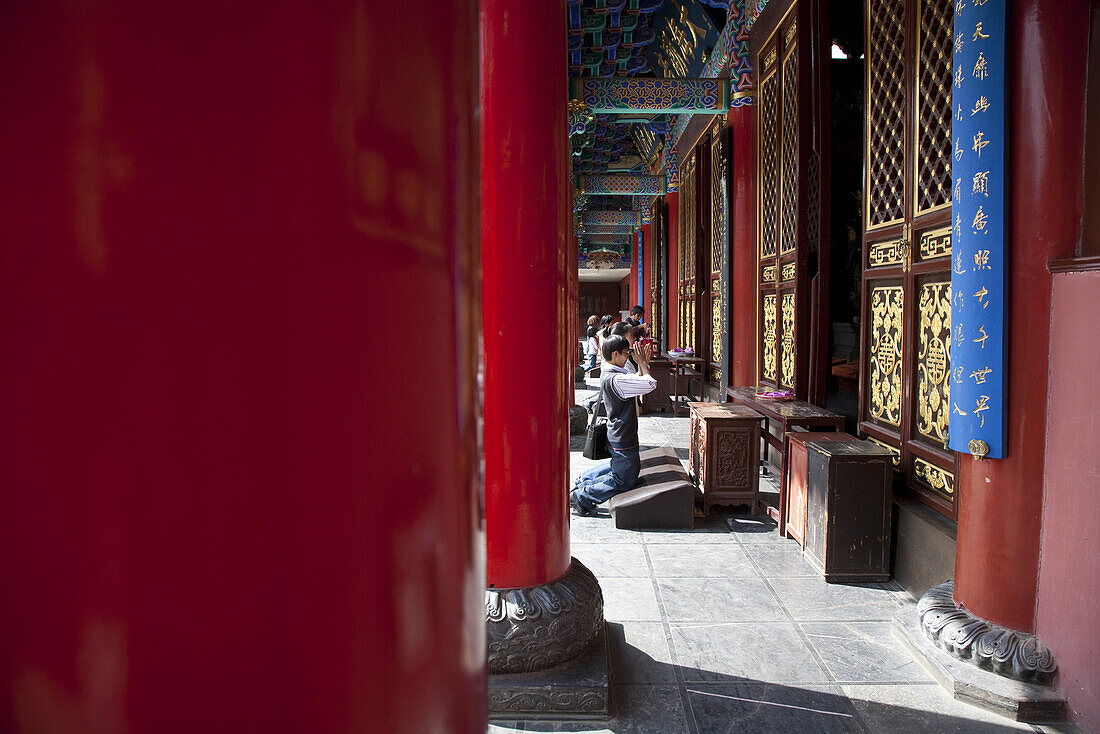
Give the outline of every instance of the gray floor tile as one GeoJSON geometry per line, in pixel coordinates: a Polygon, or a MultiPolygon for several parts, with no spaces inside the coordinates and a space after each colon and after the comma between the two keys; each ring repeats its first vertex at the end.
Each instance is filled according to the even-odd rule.
{"type": "Polygon", "coordinates": [[[797,544],[792,539],[782,543],[748,543],[741,546],[747,555],[759,568],[763,576],[771,578],[786,577],[807,577],[820,578],[820,576],[804,558],[797,544]]]}
{"type": "Polygon", "coordinates": [[[891,622],[822,622],[801,624],[802,630],[834,679],[843,682],[878,683],[929,683],[935,681],[901,644],[891,632],[891,622]]]}
{"type": "Polygon", "coordinates": [[[713,579],[689,578],[663,579],[658,578],[657,583],[667,620],[671,622],[692,621],[787,621],[782,608],[763,580],[756,578],[713,579]]]}
{"type": "Polygon", "coordinates": [[[651,578],[606,578],[599,581],[603,593],[605,618],[609,621],[659,621],[661,617],[651,578]]]}
{"type": "Polygon", "coordinates": [[[828,678],[793,624],[756,622],[702,625],[670,624],[674,656],[685,682],[707,682],[730,683],[751,681],[786,685],[804,683],[826,683],[828,678]]]}
{"type": "Polygon", "coordinates": [[[1028,725],[1018,723],[956,700],[937,684],[913,684],[901,686],[881,685],[846,686],[842,688],[867,726],[868,731],[895,734],[990,734],[1015,731],[1035,731],[1028,725]]]}
{"type": "Polygon", "coordinates": [[[730,532],[722,516],[712,515],[705,517],[695,517],[692,530],[646,530],[642,534],[646,543],[662,544],[675,543],[685,543],[695,545],[706,543],[732,543],[737,541],[730,532]]]}
{"type": "Polygon", "coordinates": [[[759,574],[740,545],[731,543],[715,543],[701,544],[689,550],[681,544],[663,544],[647,543],[646,548],[651,561],[655,578],[725,578],[758,577],[759,574]]]}
{"type": "Polygon", "coordinates": [[[644,534],[638,531],[625,530],[616,528],[612,519],[606,513],[596,517],[582,517],[575,515],[570,516],[570,542],[580,544],[629,543],[641,543],[644,539],[644,534]]]}
{"type": "Polygon", "coordinates": [[[633,622],[628,624],[613,623],[608,626],[610,639],[612,676],[617,683],[630,684],[675,683],[676,679],[673,660],[667,638],[666,628],[662,622],[633,622]]]}
{"type": "Polygon", "coordinates": [[[598,579],[617,577],[650,578],[650,569],[646,558],[644,546],[641,542],[635,543],[601,543],[597,544],[571,543],[571,553],[596,575],[598,579]]]}
{"type": "Polygon", "coordinates": [[[499,722],[493,721],[488,724],[487,734],[513,734],[523,732],[522,724],[518,722],[499,722]]]}
{"type": "Polygon", "coordinates": [[[834,621],[889,620],[900,606],[893,596],[875,584],[858,585],[830,584],[819,578],[770,578],[769,582],[787,610],[796,621],[834,621]]]}
{"type": "Polygon", "coordinates": [[[737,515],[727,518],[727,525],[735,539],[743,543],[769,543],[774,544],[785,543],[787,539],[779,537],[777,530],[777,523],[764,515],[737,515]]]}
{"type": "Polygon", "coordinates": [[[607,722],[524,722],[525,732],[569,732],[591,734],[684,734],[690,731],[685,710],[678,689],[671,686],[627,686],[615,686],[613,693],[614,718],[607,722]]]}
{"type": "Polygon", "coordinates": [[[840,688],[823,686],[799,687],[753,683],[729,683],[725,684],[689,684],[686,688],[690,706],[700,734],[727,734],[733,732],[740,734],[826,734],[861,731],[861,728],[840,688]]]}

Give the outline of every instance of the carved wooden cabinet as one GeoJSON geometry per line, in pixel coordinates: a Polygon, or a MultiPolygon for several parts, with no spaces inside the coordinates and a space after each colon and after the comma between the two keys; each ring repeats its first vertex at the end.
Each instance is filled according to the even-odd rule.
{"type": "Polygon", "coordinates": [[[755,512],[759,502],[758,487],[758,450],[762,415],[741,404],[689,402],[691,445],[689,459],[689,469],[693,479],[702,493],[704,513],[713,505],[747,505],[755,512]]]}
{"type": "Polygon", "coordinates": [[[805,444],[807,455],[807,499],[804,555],[828,582],[863,582],[884,581],[890,579],[892,453],[886,448],[868,441],[815,441],[805,444]]]}
{"type": "Polygon", "coordinates": [[[800,546],[804,546],[806,522],[807,479],[807,444],[816,441],[829,441],[848,442],[858,440],[853,436],[839,432],[811,432],[786,432],[786,440],[790,443],[787,451],[786,534],[797,541],[800,546]]]}

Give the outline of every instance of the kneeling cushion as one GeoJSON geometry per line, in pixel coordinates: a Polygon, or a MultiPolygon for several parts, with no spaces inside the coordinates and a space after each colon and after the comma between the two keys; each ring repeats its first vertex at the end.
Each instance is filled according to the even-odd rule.
{"type": "Polygon", "coordinates": [[[694,488],[673,449],[669,447],[658,447],[640,452],[641,468],[639,484],[632,490],[616,495],[609,500],[609,509],[617,528],[628,529],[689,529],[693,527],[694,504],[694,488]]]}

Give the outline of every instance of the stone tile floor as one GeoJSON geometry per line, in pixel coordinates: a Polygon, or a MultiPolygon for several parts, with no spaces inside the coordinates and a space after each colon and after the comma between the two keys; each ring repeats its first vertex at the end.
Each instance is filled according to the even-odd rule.
{"type": "MultiPolygon", "coordinates": [[[[759,516],[732,514],[697,518],[693,531],[664,532],[616,530],[605,510],[600,517],[572,517],[572,554],[591,569],[601,583],[609,627],[614,718],[605,722],[492,722],[488,732],[580,732],[626,734],[713,734],[729,732],[860,732],[900,734],[981,734],[1012,731],[1071,732],[1067,725],[1039,726],[1020,724],[956,701],[943,690],[890,633],[890,617],[903,605],[914,602],[897,584],[827,585],[803,559],[795,542],[778,536],[774,522],[759,516]]],[[[688,437],[687,417],[642,416],[639,427],[642,444],[674,446],[686,464],[688,437]]],[[[575,436],[571,449],[572,477],[594,464],[580,454],[584,442],[575,436]]],[[[577,391],[578,403],[593,391],[577,391]]]]}

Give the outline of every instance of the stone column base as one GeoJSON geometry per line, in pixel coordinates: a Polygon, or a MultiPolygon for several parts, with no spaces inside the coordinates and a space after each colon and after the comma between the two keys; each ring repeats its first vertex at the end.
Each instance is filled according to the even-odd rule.
{"type": "Polygon", "coordinates": [[[1058,671],[1052,652],[1033,635],[998,626],[981,619],[955,603],[953,596],[953,580],[930,589],[922,596],[917,606],[921,629],[939,647],[959,659],[971,662],[978,667],[1021,682],[1049,685],[1058,671]]]}
{"type": "Polygon", "coordinates": [[[574,558],[568,572],[559,579],[539,586],[507,589],[487,588],[485,598],[487,622],[489,673],[494,674],[526,673],[550,668],[578,657],[595,641],[603,626],[603,600],[598,581],[586,567],[574,558]]]}

